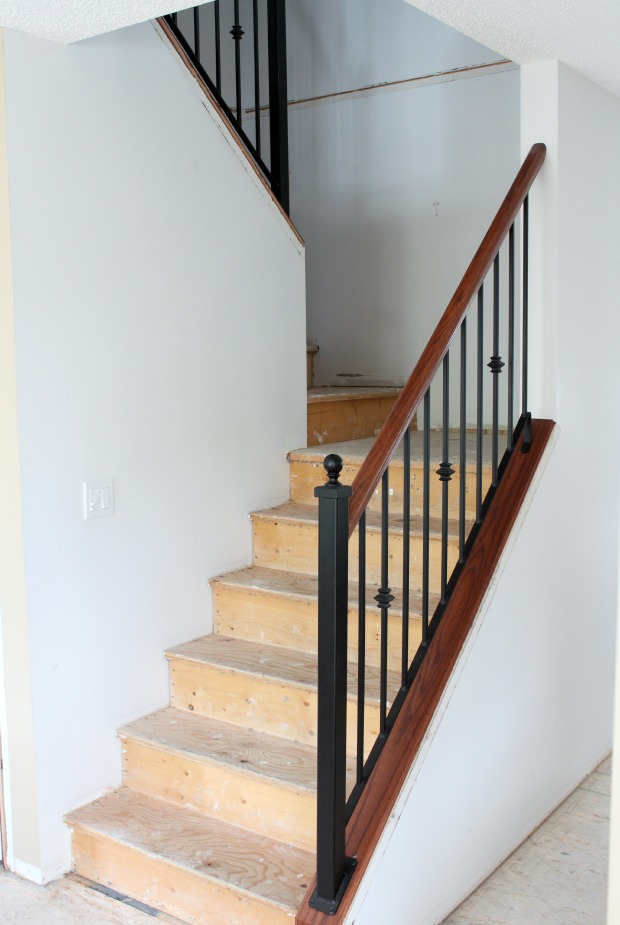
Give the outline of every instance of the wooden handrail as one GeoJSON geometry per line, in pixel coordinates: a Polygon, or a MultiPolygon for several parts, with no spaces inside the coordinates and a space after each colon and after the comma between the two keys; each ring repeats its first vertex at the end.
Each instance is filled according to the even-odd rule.
{"type": "Polygon", "coordinates": [[[485,278],[545,159],[546,147],[542,142],[533,145],[446,309],[405,386],[352,484],[353,493],[349,507],[349,536],[353,533],[379,482],[449,348],[450,342],[458,329],[471,302],[485,278]]]}

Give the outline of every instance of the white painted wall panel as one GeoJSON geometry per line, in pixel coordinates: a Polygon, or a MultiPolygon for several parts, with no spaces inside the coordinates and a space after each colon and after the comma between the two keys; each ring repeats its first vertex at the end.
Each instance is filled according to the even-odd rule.
{"type": "Polygon", "coordinates": [[[114,737],[117,725],[168,701],[164,647],[211,630],[210,576],[251,560],[250,510],[288,497],[287,450],[305,442],[305,319],[303,250],[264,190],[152,25],[147,24],[64,48],[16,33],[6,34],[6,78],[17,383],[25,556],[42,870],[46,878],[65,870],[69,862],[69,840],[61,814],[120,782],[120,748],[114,737]],[[116,509],[112,518],[82,520],[82,480],[113,477],[116,509]]]}

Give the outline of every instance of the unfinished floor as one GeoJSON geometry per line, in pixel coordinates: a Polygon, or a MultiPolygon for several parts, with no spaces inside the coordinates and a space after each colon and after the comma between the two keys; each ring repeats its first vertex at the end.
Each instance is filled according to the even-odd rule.
{"type": "Polygon", "coordinates": [[[605,925],[606,917],[611,778],[611,757],[608,757],[558,808],[467,900],[444,921],[443,925],[531,925],[538,922],[547,925],[605,925]]]}
{"type": "MultiPolygon", "coordinates": [[[[574,792],[486,882],[445,921],[443,925],[583,925],[605,925],[611,777],[611,759],[607,758],[574,792]]],[[[169,923],[176,921],[155,912],[141,909],[95,891],[70,878],[40,887],[7,873],[0,873],[0,919],[4,925],[147,925],[156,921],[169,923]]]]}

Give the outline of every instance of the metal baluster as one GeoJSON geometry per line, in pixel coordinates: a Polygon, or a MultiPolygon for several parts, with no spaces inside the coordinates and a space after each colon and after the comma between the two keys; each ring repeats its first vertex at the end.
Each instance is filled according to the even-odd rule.
{"type": "Polygon", "coordinates": [[[363,777],[364,755],[365,684],[366,614],[366,513],[364,512],[360,518],[358,530],[359,548],[359,588],[358,621],[358,684],[357,707],[357,784],[361,783],[363,777]]]}
{"type": "Polygon", "coordinates": [[[411,440],[410,427],[404,433],[403,444],[404,465],[403,470],[403,563],[402,602],[402,648],[401,681],[402,686],[406,688],[409,663],[409,580],[410,558],[410,474],[411,440]]]}
{"type": "Polygon", "coordinates": [[[424,396],[424,422],[423,445],[423,552],[422,559],[423,563],[422,572],[422,637],[421,642],[424,647],[428,644],[429,606],[429,565],[430,559],[429,555],[430,527],[430,386],[424,396]]]}
{"type": "Polygon", "coordinates": [[[466,389],[467,318],[465,317],[461,325],[461,349],[460,372],[460,458],[459,462],[460,470],[459,499],[459,560],[463,561],[464,556],[466,517],[466,399],[467,394],[466,389]]]}
{"type": "Polygon", "coordinates": [[[494,261],[494,288],[493,311],[493,354],[488,365],[493,377],[492,416],[492,485],[496,487],[498,480],[498,430],[499,408],[499,381],[498,377],[504,365],[499,354],[499,320],[500,298],[500,257],[498,252],[494,261]]]}
{"type": "Polygon", "coordinates": [[[258,0],[253,0],[253,28],[254,50],[254,72],[255,94],[255,145],[256,151],[259,157],[261,156],[261,130],[260,121],[261,117],[260,102],[260,79],[259,56],[259,32],[258,9],[258,0]]]}
{"type": "Polygon", "coordinates": [[[483,421],[483,353],[484,347],[483,324],[484,292],[483,284],[478,291],[477,347],[477,417],[476,450],[477,467],[476,474],[476,522],[480,524],[482,507],[482,478],[483,474],[482,467],[483,421]]]}
{"type": "Polygon", "coordinates": [[[394,598],[388,585],[389,541],[389,477],[387,468],[382,477],[381,544],[381,585],[375,598],[381,614],[380,643],[380,735],[385,736],[387,731],[386,721],[387,717],[387,666],[388,644],[388,610],[394,598]]]}
{"type": "Polygon", "coordinates": [[[215,55],[216,77],[216,90],[221,94],[222,87],[221,76],[221,38],[220,15],[220,0],[214,0],[214,21],[215,43],[215,55]]]}
{"type": "Polygon", "coordinates": [[[195,6],[193,10],[194,34],[194,48],[196,59],[200,62],[200,6],[195,6]]]}
{"type": "Polygon", "coordinates": [[[236,119],[239,126],[241,126],[242,120],[241,70],[241,54],[240,43],[244,33],[239,21],[239,0],[234,0],[234,24],[230,31],[230,33],[235,43],[235,75],[236,97],[236,119]]]}
{"type": "Polygon", "coordinates": [[[272,189],[279,200],[285,212],[289,213],[289,177],[287,84],[286,21],[285,0],[267,0],[268,10],[269,88],[270,146],[270,168],[272,189]]]}
{"type": "Polygon", "coordinates": [[[508,326],[508,411],[507,418],[508,440],[507,446],[510,451],[513,447],[514,417],[514,352],[515,330],[515,231],[513,222],[509,232],[509,303],[508,326]]]}
{"type": "Polygon", "coordinates": [[[453,474],[454,470],[448,460],[449,452],[449,351],[443,359],[443,459],[436,472],[442,485],[442,521],[441,544],[441,603],[445,602],[448,576],[448,517],[449,483],[453,474]]]}

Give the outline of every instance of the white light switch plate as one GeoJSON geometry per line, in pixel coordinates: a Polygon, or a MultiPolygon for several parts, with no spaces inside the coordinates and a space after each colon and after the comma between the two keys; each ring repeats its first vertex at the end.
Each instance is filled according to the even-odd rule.
{"type": "Polygon", "coordinates": [[[109,478],[99,480],[83,482],[84,519],[89,519],[97,517],[111,516],[114,512],[114,503],[113,480],[109,478]]]}

